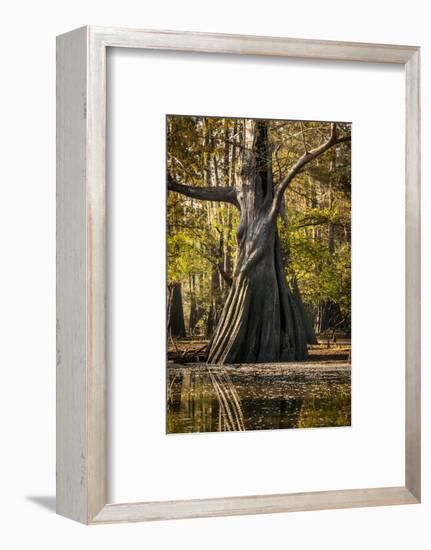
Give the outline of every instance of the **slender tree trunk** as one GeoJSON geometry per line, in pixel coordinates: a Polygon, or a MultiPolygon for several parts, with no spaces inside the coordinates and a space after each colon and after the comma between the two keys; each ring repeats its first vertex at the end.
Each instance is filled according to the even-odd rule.
{"type": "Polygon", "coordinates": [[[190,309],[189,322],[188,329],[189,335],[194,335],[197,322],[199,321],[199,315],[198,306],[196,302],[195,287],[195,275],[189,275],[189,283],[190,305],[190,309]]]}
{"type": "Polygon", "coordinates": [[[219,272],[215,266],[213,266],[211,272],[210,302],[210,305],[207,320],[207,325],[206,329],[207,337],[211,337],[217,324],[220,315],[221,305],[221,294],[219,272]]]}
{"type": "MultiPolygon", "coordinates": [[[[329,179],[328,200],[328,207],[330,212],[332,213],[333,205],[333,184],[332,179],[335,168],[336,156],[335,158],[335,153],[333,150],[332,155],[332,159],[330,165],[329,179]]],[[[335,250],[334,233],[334,226],[331,220],[328,224],[328,244],[329,254],[332,256],[335,250]]]]}

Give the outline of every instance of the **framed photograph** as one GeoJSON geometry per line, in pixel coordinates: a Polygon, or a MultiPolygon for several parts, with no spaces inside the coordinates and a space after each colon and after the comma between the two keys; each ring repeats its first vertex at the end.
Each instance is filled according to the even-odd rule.
{"type": "Polygon", "coordinates": [[[236,431],[306,427],[350,426],[351,410],[350,347],[351,325],[351,123],[167,115],[167,296],[168,375],[167,380],[167,433],[236,431]]]}
{"type": "Polygon", "coordinates": [[[57,513],[88,524],[420,503],[420,52],[419,47],[232,35],[83,27],[57,38],[57,513]]]}

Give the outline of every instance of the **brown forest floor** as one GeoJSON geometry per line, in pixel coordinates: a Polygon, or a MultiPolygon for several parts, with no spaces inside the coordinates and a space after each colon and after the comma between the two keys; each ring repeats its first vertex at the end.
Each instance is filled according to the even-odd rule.
{"type": "MultiPolygon", "coordinates": [[[[330,363],[350,363],[350,356],[351,346],[350,339],[340,339],[335,342],[329,341],[326,337],[318,338],[319,343],[316,345],[310,345],[308,362],[319,363],[323,365],[330,363]]],[[[208,340],[189,338],[185,339],[169,339],[168,344],[168,361],[175,363],[201,362],[205,360],[205,350],[208,340]]]]}

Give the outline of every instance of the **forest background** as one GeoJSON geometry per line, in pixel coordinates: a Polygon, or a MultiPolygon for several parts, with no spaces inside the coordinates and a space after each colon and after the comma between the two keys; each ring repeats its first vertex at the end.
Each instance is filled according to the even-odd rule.
{"type": "MultiPolygon", "coordinates": [[[[351,161],[350,140],[345,139],[342,143],[336,144],[304,167],[294,178],[285,192],[277,222],[284,275],[306,326],[308,344],[315,344],[320,337],[350,337],[351,325],[351,161]]],[[[170,190],[167,197],[168,334],[171,339],[190,337],[206,340],[213,335],[232,284],[237,253],[236,234],[239,222],[239,212],[232,204],[198,199],[170,190]]],[[[241,159],[244,149],[244,131],[247,119],[193,116],[167,115],[167,173],[178,182],[198,187],[235,187],[241,177],[241,159]]],[[[271,142],[272,179],[275,188],[302,155],[325,141],[331,130],[331,122],[272,120],[266,122],[271,142]]],[[[351,127],[349,123],[337,123],[337,131],[350,138],[351,127]]]]}

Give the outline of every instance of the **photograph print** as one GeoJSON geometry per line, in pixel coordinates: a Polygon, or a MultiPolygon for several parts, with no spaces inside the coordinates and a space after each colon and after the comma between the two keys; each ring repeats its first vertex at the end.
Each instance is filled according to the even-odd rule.
{"type": "Polygon", "coordinates": [[[351,124],[347,122],[244,118],[209,116],[166,115],[167,246],[167,317],[166,430],[168,434],[347,426],[351,425],[351,124]]]}

